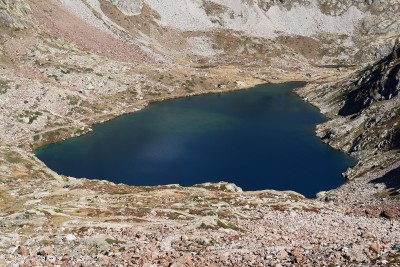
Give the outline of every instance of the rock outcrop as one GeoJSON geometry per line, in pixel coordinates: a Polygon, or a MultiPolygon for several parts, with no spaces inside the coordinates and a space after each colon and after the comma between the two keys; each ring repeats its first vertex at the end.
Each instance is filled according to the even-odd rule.
{"type": "Polygon", "coordinates": [[[299,94],[306,98],[321,109],[324,113],[330,116],[331,120],[317,127],[317,134],[325,142],[336,148],[351,154],[360,160],[356,168],[347,172],[346,176],[351,178],[379,166],[383,167],[399,160],[398,154],[400,133],[400,99],[398,95],[400,84],[400,61],[398,57],[400,47],[398,43],[386,57],[359,71],[342,81],[335,83],[313,86],[299,90],[299,94]]]}
{"type": "Polygon", "coordinates": [[[399,265],[400,245],[400,218],[399,196],[400,147],[399,47],[393,48],[399,36],[400,13],[398,0],[175,0],[0,0],[0,266],[95,266],[99,265],[142,266],[304,266],[399,265]],[[309,82],[298,93],[320,109],[331,120],[317,127],[317,134],[325,142],[360,159],[358,165],[345,173],[348,178],[354,178],[337,189],[319,193],[316,200],[307,199],[297,193],[269,190],[248,193],[231,183],[205,183],[190,187],[173,186],[140,187],[62,176],[53,172],[31,153],[37,147],[90,132],[92,125],[145,108],[150,102],[207,93],[221,93],[269,82],[295,81],[309,82]]]}
{"type": "Polygon", "coordinates": [[[232,56],[240,55],[246,57],[246,53],[260,54],[273,49],[272,54],[280,54],[264,39],[275,39],[279,48],[291,51],[287,54],[298,53],[312,59],[314,64],[365,64],[382,57],[391,49],[400,29],[399,4],[395,1],[362,1],[292,0],[282,1],[266,0],[262,1],[178,0],[173,4],[158,0],[137,0],[133,1],[119,0],[97,1],[99,0],[83,1],[61,0],[62,4],[76,15],[96,27],[111,30],[122,38],[138,43],[176,59],[177,55],[197,56],[195,60],[211,61],[217,53],[232,56]],[[301,37],[303,41],[317,43],[315,47],[308,43],[304,46],[292,37],[301,37]],[[255,37],[263,39],[265,46],[260,46],[253,41],[255,37]],[[192,42],[193,38],[204,40],[211,45],[204,46],[202,42],[192,42]],[[248,47],[244,45],[251,39],[252,46],[248,47]],[[290,37],[282,41],[281,36],[290,37]]]}
{"type": "Polygon", "coordinates": [[[339,111],[339,115],[344,116],[353,115],[360,112],[375,102],[380,101],[389,100],[395,97],[397,97],[400,89],[400,59],[398,55],[400,55],[400,45],[396,45],[390,54],[370,67],[361,71],[357,76],[358,77],[351,78],[350,84],[339,85],[343,93],[344,103],[343,107],[339,111]]]}

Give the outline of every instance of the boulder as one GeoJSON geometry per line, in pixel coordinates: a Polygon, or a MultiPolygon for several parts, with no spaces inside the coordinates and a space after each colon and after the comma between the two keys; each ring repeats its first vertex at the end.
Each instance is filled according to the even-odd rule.
{"type": "Polygon", "coordinates": [[[70,242],[76,240],[76,236],[72,234],[66,234],[68,235],[64,236],[62,240],[65,242],[70,242]]]}
{"type": "Polygon", "coordinates": [[[52,254],[52,248],[47,246],[48,247],[45,247],[39,250],[40,251],[36,254],[43,256],[47,256],[52,254]]]}
{"type": "Polygon", "coordinates": [[[384,218],[390,219],[394,219],[396,216],[395,212],[391,210],[387,209],[385,209],[381,212],[380,216],[384,218]]]}
{"type": "Polygon", "coordinates": [[[29,250],[28,248],[24,246],[20,246],[18,250],[18,253],[24,256],[28,256],[29,254],[29,250]]]}
{"type": "Polygon", "coordinates": [[[381,249],[379,245],[376,243],[372,243],[370,246],[370,250],[371,250],[376,253],[379,254],[381,253],[381,249]]]}
{"type": "Polygon", "coordinates": [[[352,262],[363,262],[366,260],[366,256],[363,251],[364,247],[359,245],[354,245],[348,252],[349,260],[352,262]]]}

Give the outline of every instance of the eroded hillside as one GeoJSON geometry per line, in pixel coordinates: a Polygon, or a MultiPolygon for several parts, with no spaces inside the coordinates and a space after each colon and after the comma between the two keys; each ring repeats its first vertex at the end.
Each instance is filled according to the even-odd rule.
{"type": "Polygon", "coordinates": [[[364,1],[329,1],[321,0],[271,1],[179,0],[171,2],[156,0],[0,0],[0,266],[105,266],[109,265],[206,266],[256,265],[265,266],[285,266],[368,265],[391,266],[399,263],[400,237],[398,191],[399,162],[398,97],[399,74],[398,48],[393,49],[400,32],[400,3],[396,0],[364,1]],[[38,146],[89,132],[93,124],[144,108],[153,101],[199,94],[244,89],[260,83],[294,81],[308,81],[308,86],[298,92],[333,120],[317,127],[317,134],[327,143],[357,157],[361,162],[346,173],[352,180],[338,189],[318,194],[318,200],[309,200],[294,192],[261,191],[245,193],[231,183],[204,184],[186,188],[176,185],[153,187],[137,187],[61,176],[51,171],[31,153],[38,146]]]}
{"type": "Polygon", "coordinates": [[[227,55],[249,57],[252,53],[258,61],[282,54],[281,49],[285,50],[283,54],[288,55],[296,52],[317,64],[332,63],[367,62],[385,55],[390,49],[399,31],[399,3],[395,1],[313,1],[242,1],[178,0],[172,6],[169,2],[155,0],[129,1],[110,1],[104,0],[80,1],[62,0],[62,4],[71,11],[94,26],[141,44],[175,60],[186,58],[195,62],[201,60],[220,62],[221,57],[226,59],[227,55]],[[248,37],[262,38],[262,41],[249,40],[248,37]],[[274,42],[267,42],[273,38],[274,42]]]}

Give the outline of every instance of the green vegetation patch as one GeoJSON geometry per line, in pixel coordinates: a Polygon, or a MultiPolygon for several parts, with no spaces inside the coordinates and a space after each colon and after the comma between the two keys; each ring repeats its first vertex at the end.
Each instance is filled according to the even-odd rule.
{"type": "Polygon", "coordinates": [[[23,161],[22,158],[17,155],[16,155],[12,153],[9,153],[5,155],[5,157],[6,161],[12,164],[21,163],[23,161]]]}
{"type": "Polygon", "coordinates": [[[182,85],[186,91],[192,92],[195,85],[195,84],[196,83],[191,80],[187,80],[183,83],[182,84],[182,85]]]}
{"type": "Polygon", "coordinates": [[[70,105],[75,106],[79,104],[80,98],[76,96],[70,95],[68,95],[67,97],[67,101],[68,100],[70,105]]]}
{"type": "Polygon", "coordinates": [[[49,75],[48,74],[48,78],[52,78],[56,81],[58,81],[56,82],[60,81],[59,77],[57,75],[53,74],[49,75]]]}
{"type": "Polygon", "coordinates": [[[11,88],[10,87],[8,83],[9,83],[8,81],[0,80],[0,94],[4,94],[8,92],[7,91],[11,88]]]}
{"type": "Polygon", "coordinates": [[[68,69],[61,69],[61,73],[64,74],[69,74],[71,71],[68,69]]]}
{"type": "Polygon", "coordinates": [[[62,133],[59,131],[53,131],[45,133],[42,136],[43,139],[48,141],[49,142],[53,142],[59,139],[62,133]]]}
{"type": "Polygon", "coordinates": [[[388,198],[400,200],[400,191],[394,188],[390,188],[379,192],[375,194],[375,197],[382,199],[388,198]]]}
{"type": "Polygon", "coordinates": [[[231,229],[236,231],[240,230],[237,226],[229,222],[226,223],[220,220],[217,220],[217,226],[219,226],[221,228],[227,229],[231,229]]]}
{"type": "Polygon", "coordinates": [[[202,222],[199,228],[205,230],[213,229],[216,227],[214,227],[203,222],[203,224],[202,222]]]}
{"type": "Polygon", "coordinates": [[[110,238],[108,238],[104,240],[106,241],[106,242],[111,245],[116,244],[120,243],[119,242],[118,240],[110,238]]]}
{"type": "Polygon", "coordinates": [[[210,225],[203,222],[199,227],[200,229],[207,230],[211,229],[215,230],[219,228],[230,229],[237,231],[240,231],[241,229],[232,223],[228,222],[225,222],[221,220],[217,220],[216,223],[216,225],[210,225]]]}
{"type": "Polygon", "coordinates": [[[21,114],[20,114],[18,118],[20,122],[25,122],[24,118],[28,118],[27,124],[32,124],[39,116],[43,115],[43,113],[39,111],[34,111],[26,110],[21,114]]]}

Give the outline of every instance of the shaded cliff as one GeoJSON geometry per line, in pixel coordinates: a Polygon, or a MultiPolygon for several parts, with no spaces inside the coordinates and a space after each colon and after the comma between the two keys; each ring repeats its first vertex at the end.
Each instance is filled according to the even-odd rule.
{"type": "Polygon", "coordinates": [[[0,0],[0,266],[53,266],[103,265],[214,266],[250,265],[275,266],[379,265],[398,265],[400,226],[400,210],[396,197],[398,187],[388,193],[387,187],[394,185],[387,179],[398,174],[397,170],[390,172],[394,162],[400,163],[398,149],[400,145],[398,86],[398,64],[393,55],[357,73],[353,72],[391,52],[400,31],[400,6],[397,0],[175,0],[0,0]],[[347,183],[324,198],[334,204],[306,199],[297,193],[272,191],[244,192],[228,183],[204,184],[186,188],[178,185],[151,187],[138,187],[57,175],[31,154],[37,146],[88,133],[91,125],[142,109],[153,101],[207,93],[219,93],[247,88],[265,82],[284,82],[292,80],[309,82],[309,86],[298,92],[322,110],[332,120],[317,127],[317,134],[333,147],[352,154],[360,160],[359,164],[345,175],[359,178],[347,183]]]}
{"type": "Polygon", "coordinates": [[[345,102],[344,106],[339,111],[339,115],[344,116],[355,114],[368,107],[374,102],[379,101],[388,100],[394,97],[397,97],[400,87],[400,58],[397,56],[400,55],[400,45],[396,45],[390,54],[370,67],[361,71],[357,77],[351,80],[351,83],[342,87],[341,91],[345,92],[343,97],[345,102]]]}
{"type": "Polygon", "coordinates": [[[346,175],[351,178],[379,166],[383,168],[398,160],[400,144],[400,99],[398,95],[400,86],[400,61],[398,57],[400,47],[398,43],[387,56],[380,60],[340,81],[325,84],[311,85],[303,89],[299,90],[299,94],[321,109],[322,112],[332,119],[327,122],[317,126],[317,134],[322,140],[335,148],[349,153],[361,161],[353,170],[349,170],[346,175]]]}

